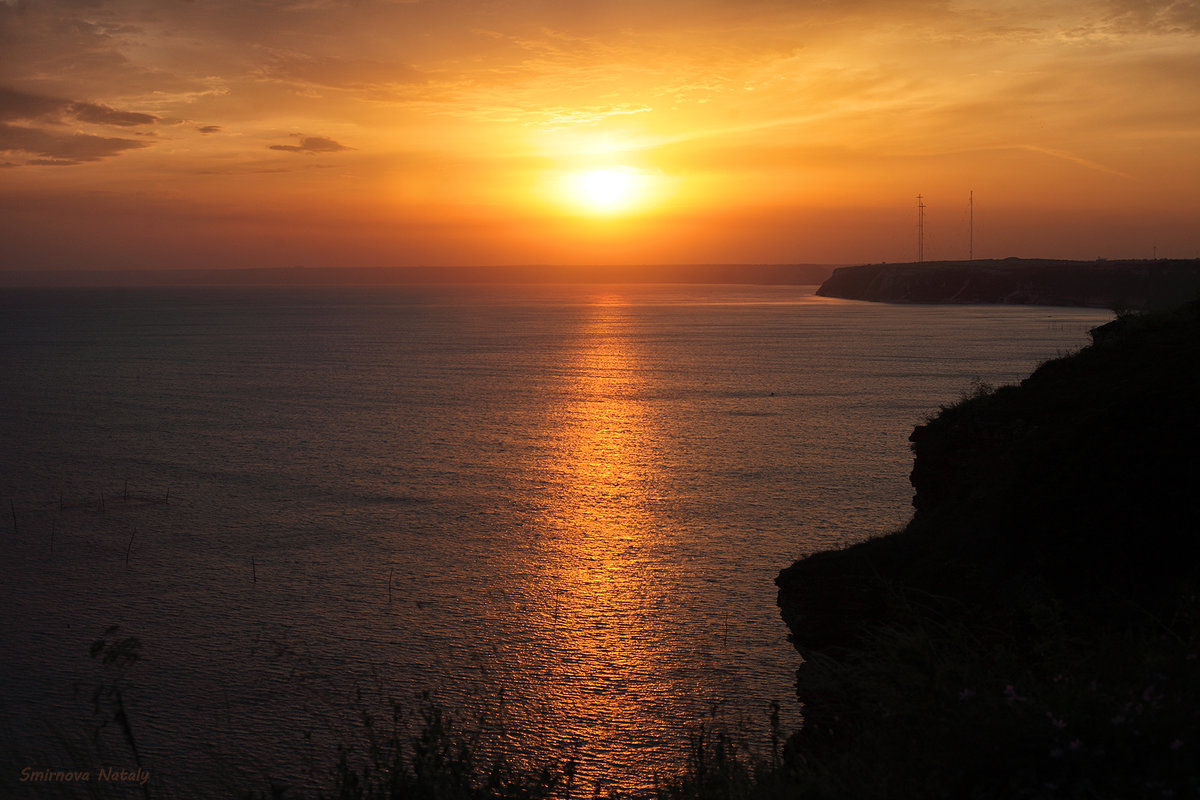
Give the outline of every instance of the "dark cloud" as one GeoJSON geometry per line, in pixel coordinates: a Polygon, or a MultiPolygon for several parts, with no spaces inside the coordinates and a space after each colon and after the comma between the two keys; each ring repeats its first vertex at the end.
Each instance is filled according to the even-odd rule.
{"type": "Polygon", "coordinates": [[[269,149],[288,152],[309,154],[337,152],[352,149],[331,139],[323,137],[300,137],[300,145],[270,145],[269,149]]]}
{"type": "Polygon", "coordinates": [[[26,163],[46,165],[62,165],[92,162],[117,155],[127,150],[147,147],[146,143],[128,139],[105,137],[79,133],[65,133],[33,127],[0,123],[0,152],[25,152],[37,157],[26,163]]]}
{"type": "Polygon", "coordinates": [[[153,124],[159,120],[154,115],[118,110],[102,104],[71,101],[59,98],[0,87],[0,152],[24,152],[36,157],[24,162],[31,165],[70,165],[96,161],[117,155],[127,150],[147,147],[147,143],[121,138],[107,137],[74,131],[66,132],[63,127],[65,123],[75,122],[120,127],[133,127],[153,124]]]}
{"type": "Polygon", "coordinates": [[[79,121],[100,124],[104,124],[124,127],[153,124],[158,118],[150,114],[122,111],[104,105],[78,102],[70,105],[69,110],[79,121]]]}
{"type": "Polygon", "coordinates": [[[75,102],[59,98],[0,87],[0,120],[23,120],[55,123],[73,120],[80,122],[125,127],[154,124],[159,118],[149,114],[119,110],[105,105],[85,102],[75,102]]]}
{"type": "Polygon", "coordinates": [[[60,115],[68,103],[63,100],[46,96],[23,92],[8,88],[0,87],[0,120],[28,120],[43,119],[60,115]]]}
{"type": "Polygon", "coordinates": [[[197,126],[198,131],[203,134],[211,134],[220,132],[223,129],[217,125],[205,125],[203,126],[197,126]]]}

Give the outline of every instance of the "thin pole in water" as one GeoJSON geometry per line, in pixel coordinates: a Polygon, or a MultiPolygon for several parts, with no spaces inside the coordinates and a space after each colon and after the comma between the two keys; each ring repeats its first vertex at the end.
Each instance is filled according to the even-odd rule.
{"type": "Polygon", "coordinates": [[[132,543],[136,534],[136,528],[134,528],[127,546],[127,550],[125,559],[125,563],[126,567],[128,567],[132,543]]]}
{"type": "Polygon", "coordinates": [[[394,567],[389,569],[388,592],[388,603],[391,604],[392,600],[392,582],[394,567]]]}
{"type": "Polygon", "coordinates": [[[252,583],[256,584],[257,580],[256,573],[256,564],[254,556],[252,554],[252,583]]]}
{"type": "Polygon", "coordinates": [[[14,534],[18,533],[18,527],[14,501],[10,499],[10,509],[11,511],[14,529],[14,534]]]}

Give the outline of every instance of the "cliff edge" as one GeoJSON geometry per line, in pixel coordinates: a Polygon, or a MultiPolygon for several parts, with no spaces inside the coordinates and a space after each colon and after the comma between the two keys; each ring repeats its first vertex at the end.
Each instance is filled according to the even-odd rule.
{"type": "Polygon", "coordinates": [[[815,554],[784,570],[778,578],[780,610],[805,661],[798,671],[798,693],[805,706],[805,727],[788,742],[793,757],[820,767],[850,797],[1176,797],[1200,795],[1200,603],[1197,599],[1200,520],[1200,301],[1168,313],[1126,315],[1092,332],[1093,344],[1073,356],[1045,363],[1019,385],[976,391],[912,431],[914,516],[903,530],[840,551],[815,554]]]}

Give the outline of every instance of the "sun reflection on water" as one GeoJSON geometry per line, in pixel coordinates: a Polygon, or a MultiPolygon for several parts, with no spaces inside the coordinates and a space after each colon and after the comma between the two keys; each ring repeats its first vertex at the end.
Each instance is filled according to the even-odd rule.
{"type": "Polygon", "coordinates": [[[555,414],[553,442],[541,467],[548,490],[539,498],[539,545],[534,551],[535,598],[523,623],[535,639],[523,665],[531,702],[512,712],[516,726],[536,734],[561,754],[577,754],[585,782],[608,776],[628,785],[630,776],[643,783],[678,762],[681,721],[703,692],[695,677],[696,656],[681,633],[684,626],[672,604],[657,547],[670,528],[659,507],[668,476],[664,471],[663,442],[653,423],[653,412],[639,396],[644,390],[637,343],[624,319],[629,310],[609,297],[592,306],[593,313],[581,333],[563,405],[555,414]]]}

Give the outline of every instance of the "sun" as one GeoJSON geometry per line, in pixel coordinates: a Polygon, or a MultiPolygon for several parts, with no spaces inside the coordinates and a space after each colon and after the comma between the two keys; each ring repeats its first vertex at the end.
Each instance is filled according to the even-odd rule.
{"type": "Polygon", "coordinates": [[[564,188],[565,193],[572,203],[591,213],[600,214],[613,214],[631,210],[643,199],[645,178],[639,171],[629,167],[615,167],[611,168],[594,169],[567,175],[564,188]]]}

